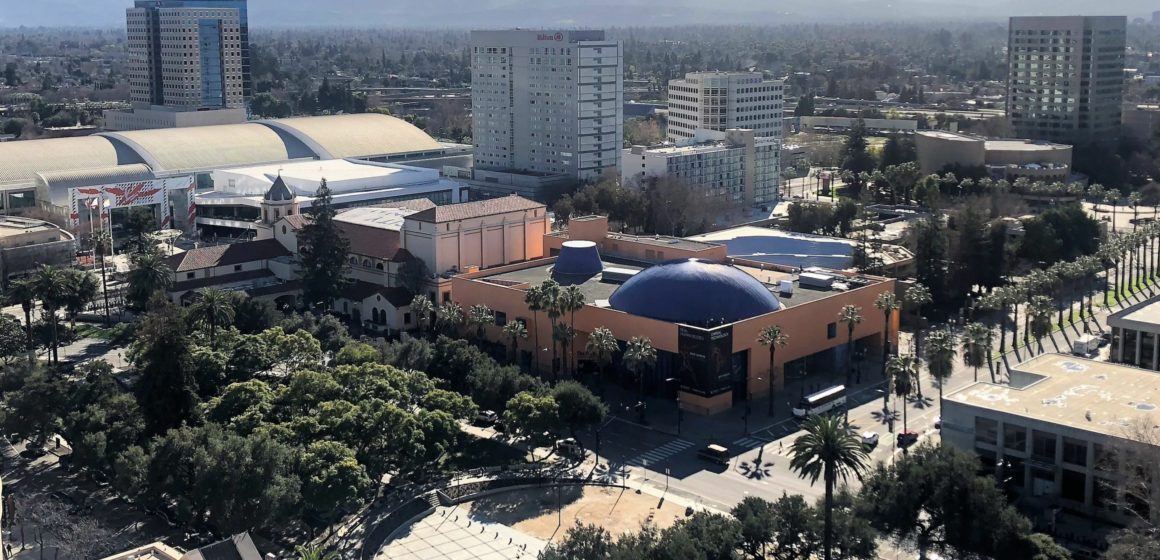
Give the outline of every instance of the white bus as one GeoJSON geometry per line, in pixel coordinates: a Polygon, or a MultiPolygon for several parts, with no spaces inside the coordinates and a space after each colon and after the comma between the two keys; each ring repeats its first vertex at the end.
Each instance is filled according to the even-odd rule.
{"type": "Polygon", "coordinates": [[[803,397],[796,407],[792,411],[794,416],[798,418],[804,418],[810,415],[824,414],[832,410],[840,408],[844,406],[846,401],[846,388],[842,385],[830,387],[810,395],[803,397]]]}

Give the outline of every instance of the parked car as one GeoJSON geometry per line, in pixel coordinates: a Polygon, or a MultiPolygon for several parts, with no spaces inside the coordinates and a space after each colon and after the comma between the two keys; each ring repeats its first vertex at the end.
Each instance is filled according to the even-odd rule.
{"type": "Polygon", "coordinates": [[[907,430],[897,433],[897,441],[898,447],[905,449],[917,442],[919,434],[913,431],[907,430]]]}
{"type": "Polygon", "coordinates": [[[710,444],[698,451],[698,456],[712,462],[724,465],[729,463],[730,459],[729,453],[727,448],[721,445],[715,444],[710,444]]]}
{"type": "Polygon", "coordinates": [[[20,452],[20,456],[26,459],[33,460],[40,458],[47,454],[47,450],[42,445],[34,444],[29,444],[24,450],[20,452]]]}
{"type": "Polygon", "coordinates": [[[583,447],[574,438],[564,438],[556,441],[555,446],[556,452],[563,456],[580,457],[584,455],[583,447]]]}
{"type": "Polygon", "coordinates": [[[880,434],[874,431],[866,431],[861,434],[861,439],[863,446],[867,449],[874,449],[879,444],[880,434]]]}
{"type": "Polygon", "coordinates": [[[498,415],[495,411],[489,410],[481,410],[474,419],[474,424],[478,426],[491,426],[497,423],[499,419],[498,415]]]}

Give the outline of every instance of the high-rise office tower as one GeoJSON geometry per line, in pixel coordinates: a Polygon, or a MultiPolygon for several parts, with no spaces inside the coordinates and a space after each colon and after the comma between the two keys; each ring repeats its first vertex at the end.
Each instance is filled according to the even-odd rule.
{"type": "Polygon", "coordinates": [[[504,31],[472,31],[471,36],[472,60],[472,97],[474,162],[477,169],[570,175],[579,180],[595,179],[605,172],[619,169],[623,134],[623,85],[622,48],[619,41],[606,40],[601,30],[539,31],[517,29],[504,31]]]}
{"type": "Polygon", "coordinates": [[[781,137],[783,112],[783,82],[778,80],[764,80],[762,74],[749,72],[693,72],[680,79],[670,80],[668,90],[669,110],[667,140],[673,143],[684,143],[695,137],[697,128],[723,132],[730,129],[750,129],[759,137],[781,137]]]}
{"type": "Polygon", "coordinates": [[[1092,142],[1113,142],[1120,134],[1127,17],[1123,16],[1064,16],[1060,17],[1012,17],[1009,24],[1007,118],[1015,136],[1082,145],[1092,142]]]}
{"type": "Polygon", "coordinates": [[[127,10],[128,43],[130,55],[130,76],[131,98],[136,104],[185,109],[245,107],[250,96],[248,27],[246,0],[137,0],[134,7],[127,10]]]}

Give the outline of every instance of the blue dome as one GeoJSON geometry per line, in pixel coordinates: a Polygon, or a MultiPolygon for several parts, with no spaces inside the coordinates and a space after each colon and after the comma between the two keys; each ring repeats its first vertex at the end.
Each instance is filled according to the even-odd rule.
{"type": "Polygon", "coordinates": [[[595,276],[603,270],[603,264],[595,242],[579,240],[571,240],[563,243],[561,251],[553,268],[553,275],[586,276],[595,276]]]}
{"type": "Polygon", "coordinates": [[[782,306],[777,298],[758,280],[735,267],[718,262],[702,259],[684,259],[666,262],[646,269],[632,277],[613,293],[609,301],[612,308],[628,313],[664,321],[700,326],[713,326],[735,322],[779,310],[782,306]]]}

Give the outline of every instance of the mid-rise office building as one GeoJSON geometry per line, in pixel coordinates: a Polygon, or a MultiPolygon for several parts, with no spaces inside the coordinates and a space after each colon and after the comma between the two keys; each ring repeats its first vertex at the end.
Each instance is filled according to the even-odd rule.
{"type": "Polygon", "coordinates": [[[723,132],[729,129],[751,129],[757,136],[782,138],[783,98],[783,83],[779,80],[765,80],[762,74],[750,72],[696,72],[687,74],[683,79],[670,80],[668,90],[669,108],[667,140],[677,144],[689,141],[699,128],[723,132]]]}
{"type": "Polygon", "coordinates": [[[636,146],[626,149],[623,157],[622,180],[624,184],[643,183],[654,177],[674,177],[709,196],[719,197],[749,206],[771,205],[776,203],[779,191],[780,143],[777,138],[756,136],[753,130],[732,129],[722,133],[702,129],[698,131],[693,143],[652,147],[636,146]]]}
{"type": "Polygon", "coordinates": [[[534,175],[563,173],[580,180],[589,180],[619,168],[623,133],[623,87],[622,48],[619,41],[606,40],[604,32],[598,30],[540,31],[519,29],[504,31],[475,31],[471,32],[474,165],[480,170],[513,171],[534,175]]]}
{"type": "Polygon", "coordinates": [[[1007,117],[1015,137],[1063,142],[1075,145],[1115,141],[1120,134],[1126,31],[1126,16],[1067,16],[1063,17],[1011,17],[1009,27],[1007,117]]]}
{"type": "Polygon", "coordinates": [[[106,111],[106,129],[125,130],[244,123],[251,90],[248,60],[249,56],[247,10],[245,0],[137,0],[134,7],[127,10],[127,41],[130,55],[128,69],[132,111],[106,111]]]}

